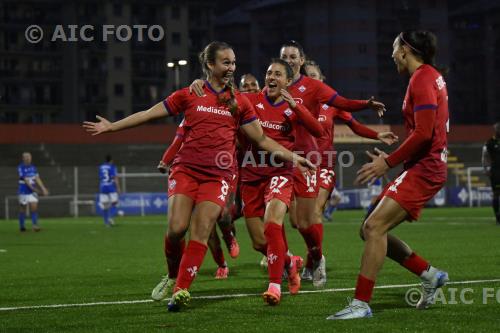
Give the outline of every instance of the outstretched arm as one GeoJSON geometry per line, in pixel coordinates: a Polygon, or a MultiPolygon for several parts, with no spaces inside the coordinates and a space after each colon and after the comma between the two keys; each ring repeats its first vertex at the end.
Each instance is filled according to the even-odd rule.
{"type": "Polygon", "coordinates": [[[135,113],[125,118],[115,122],[111,122],[104,118],[100,116],[96,116],[99,121],[97,122],[92,122],[86,121],[82,124],[85,130],[93,135],[103,134],[102,133],[119,131],[125,129],[135,127],[142,124],[154,119],[168,116],[169,114],[165,108],[164,103],[160,102],[155,105],[148,110],[135,113]]]}

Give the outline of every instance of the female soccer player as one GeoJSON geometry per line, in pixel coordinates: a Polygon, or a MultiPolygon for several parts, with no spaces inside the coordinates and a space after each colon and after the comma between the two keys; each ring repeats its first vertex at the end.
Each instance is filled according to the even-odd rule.
{"type": "Polygon", "coordinates": [[[179,260],[180,242],[188,228],[190,229],[190,240],[181,259],[173,294],[168,306],[170,311],[175,311],[190,301],[190,295],[188,290],[202,263],[207,249],[207,240],[225,204],[232,175],[235,151],[235,135],[239,129],[260,147],[266,151],[280,153],[284,160],[291,161],[305,172],[315,167],[307,160],[289,151],[264,134],[253,109],[247,98],[235,91],[232,85],[232,79],[235,68],[235,54],[228,44],[221,42],[211,42],[200,55],[200,61],[208,79],[205,84],[205,97],[198,97],[189,93],[188,88],[176,91],[165,100],[144,111],[136,113],[113,123],[98,115],[98,122],[84,122],[84,128],[94,135],[117,131],[136,126],[156,118],[184,113],[186,124],[189,128],[188,134],[174,162],[169,179],[169,201],[168,218],[169,222],[167,234],[170,244],[169,259],[174,263],[179,260]]]}
{"type": "MultiPolygon", "coordinates": [[[[305,61],[305,54],[301,45],[293,40],[282,45],[280,52],[280,58],[288,62],[294,71],[294,80],[288,90],[294,99],[305,106],[318,118],[323,103],[347,111],[356,111],[367,108],[374,109],[380,117],[385,109],[385,105],[372,99],[366,100],[350,100],[341,96],[333,89],[320,81],[302,75],[300,71],[305,61]]],[[[313,275],[313,284],[320,286],[324,285],[326,271],[324,258],[321,253],[321,245],[322,233],[321,224],[315,225],[317,220],[316,211],[316,201],[319,190],[316,173],[306,177],[300,173],[295,173],[294,178],[295,214],[290,214],[291,223],[297,226],[308,248],[308,252],[314,251],[317,256],[313,263],[316,271],[313,275]]],[[[316,139],[302,126],[298,126],[296,136],[301,138],[295,146],[295,151],[303,151],[306,156],[311,155],[311,160],[319,165],[320,161],[312,159],[318,156],[316,139]]]]}
{"type": "MultiPolygon", "coordinates": [[[[245,152],[240,171],[243,212],[254,248],[267,256],[269,279],[268,289],[263,295],[265,302],[271,305],[279,304],[281,297],[281,282],[284,268],[287,267],[290,294],[296,294],[300,288],[300,278],[298,272],[302,265],[302,258],[289,255],[284,234],[283,221],[289,205],[293,189],[293,166],[289,163],[284,164],[274,156],[267,156],[264,151],[247,140],[242,139],[242,147],[245,152]]],[[[258,117],[265,133],[288,149],[292,149],[296,141],[296,128],[299,121],[303,123],[305,127],[317,136],[322,136],[322,129],[320,124],[304,106],[296,103],[286,89],[292,80],[293,73],[288,63],[280,59],[273,59],[268,68],[265,79],[265,89],[260,93],[246,95],[254,106],[258,117]]]]}
{"type": "MultiPolygon", "coordinates": [[[[305,280],[312,280],[315,287],[323,287],[326,283],[326,273],[324,265],[325,259],[322,252],[322,243],[323,229],[322,218],[324,207],[330,195],[334,188],[336,179],[334,170],[336,157],[333,145],[334,133],[334,124],[335,120],[340,120],[349,126],[351,130],[359,136],[381,141],[389,145],[395,142],[398,138],[391,132],[384,132],[378,133],[356,121],[353,117],[351,113],[324,104],[320,107],[318,119],[324,130],[324,135],[317,139],[317,150],[321,157],[321,162],[318,168],[319,193],[316,202],[315,223],[310,227],[314,228],[318,239],[319,247],[315,242],[315,238],[310,236],[310,233],[301,232],[307,236],[308,252],[306,264],[302,273],[301,278],[305,280]]],[[[308,77],[313,78],[322,82],[325,78],[318,64],[311,60],[307,60],[304,65],[304,69],[308,77]]],[[[291,215],[296,213],[292,210],[291,215]]]]}
{"type": "Polygon", "coordinates": [[[389,155],[377,149],[376,154],[367,153],[373,161],[364,165],[358,172],[357,182],[365,183],[382,176],[391,168],[403,163],[403,172],[385,187],[377,205],[362,225],[360,234],[365,243],[360,272],[358,276],[354,298],[346,308],[326,319],[347,319],[371,317],[372,313],[368,304],[371,298],[376,278],[387,256],[421,278],[423,293],[417,305],[418,310],[427,308],[434,300],[437,290],[445,284],[448,279],[448,274],[430,265],[426,260],[419,256],[404,242],[387,232],[405,220],[417,220],[425,203],[441,189],[447,179],[447,164],[448,100],[446,84],[442,76],[435,67],[435,57],[437,42],[434,34],[427,31],[407,31],[399,34],[394,41],[392,57],[400,74],[409,75],[410,79],[404,100],[402,109],[408,136],[401,146],[389,155]]]}

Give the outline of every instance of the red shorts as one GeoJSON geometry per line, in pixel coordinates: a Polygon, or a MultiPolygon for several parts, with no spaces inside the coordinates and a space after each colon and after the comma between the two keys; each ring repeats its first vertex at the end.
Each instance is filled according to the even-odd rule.
{"type": "Polygon", "coordinates": [[[439,182],[437,183],[429,180],[425,175],[416,172],[410,168],[409,170],[404,171],[393,181],[387,184],[377,200],[381,200],[385,196],[390,197],[401,205],[408,213],[408,218],[410,221],[414,220],[418,220],[422,209],[427,201],[433,198],[443,186],[445,182],[439,182]]]}
{"type": "Polygon", "coordinates": [[[176,166],[171,170],[168,182],[168,195],[169,197],[176,194],[182,194],[191,198],[195,204],[205,201],[214,202],[222,208],[224,208],[229,194],[231,179],[227,179],[222,176],[204,175],[189,168],[182,166],[176,166]]]}
{"type": "Polygon", "coordinates": [[[241,183],[241,191],[243,210],[243,214],[246,218],[255,217],[262,217],[264,216],[266,204],[273,199],[277,199],[285,203],[289,207],[293,190],[293,176],[275,176],[260,181],[252,182],[245,182],[241,183]]]}
{"type": "Polygon", "coordinates": [[[331,168],[322,168],[320,169],[319,170],[319,182],[320,180],[319,187],[325,189],[329,193],[332,191],[335,186],[336,180],[336,175],[333,169],[331,168]]]}
{"type": "Polygon", "coordinates": [[[305,176],[298,168],[294,168],[293,181],[294,179],[294,197],[313,198],[317,198],[319,191],[319,185],[317,180],[319,171],[318,170],[310,176],[305,176]]]}

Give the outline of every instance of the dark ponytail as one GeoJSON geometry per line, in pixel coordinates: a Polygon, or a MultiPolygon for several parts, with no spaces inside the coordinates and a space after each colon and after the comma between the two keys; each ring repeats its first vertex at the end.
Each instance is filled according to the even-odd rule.
{"type": "Polygon", "coordinates": [[[422,60],[424,64],[430,65],[443,74],[446,74],[448,70],[445,68],[436,66],[435,58],[437,51],[437,38],[433,32],[422,30],[411,30],[409,31],[405,31],[400,33],[398,37],[400,45],[405,45],[409,47],[414,55],[422,60]]]}
{"type": "MultiPolygon", "coordinates": [[[[217,52],[221,50],[232,49],[230,45],[224,42],[214,41],[206,46],[202,52],[200,52],[198,57],[203,71],[207,78],[210,78],[212,74],[208,64],[215,64],[216,60],[217,52]]],[[[224,93],[218,95],[218,99],[220,103],[226,106],[233,115],[238,109],[238,106],[235,95],[235,90],[233,81],[232,80],[226,85],[229,89],[229,96],[224,93]]]]}

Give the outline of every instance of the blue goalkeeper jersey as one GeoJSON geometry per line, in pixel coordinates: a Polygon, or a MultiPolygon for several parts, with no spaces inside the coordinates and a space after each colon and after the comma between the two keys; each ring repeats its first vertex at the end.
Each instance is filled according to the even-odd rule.
{"type": "Polygon", "coordinates": [[[18,167],[18,172],[19,178],[18,182],[19,184],[18,193],[26,195],[34,192],[26,183],[27,181],[32,187],[36,187],[36,182],[35,180],[38,174],[36,167],[32,164],[26,165],[22,162],[18,167]]]}
{"type": "Polygon", "coordinates": [[[117,174],[116,168],[117,167],[112,164],[108,163],[103,163],[103,164],[99,166],[99,170],[100,192],[103,193],[111,193],[116,192],[115,178],[117,174]]]}

